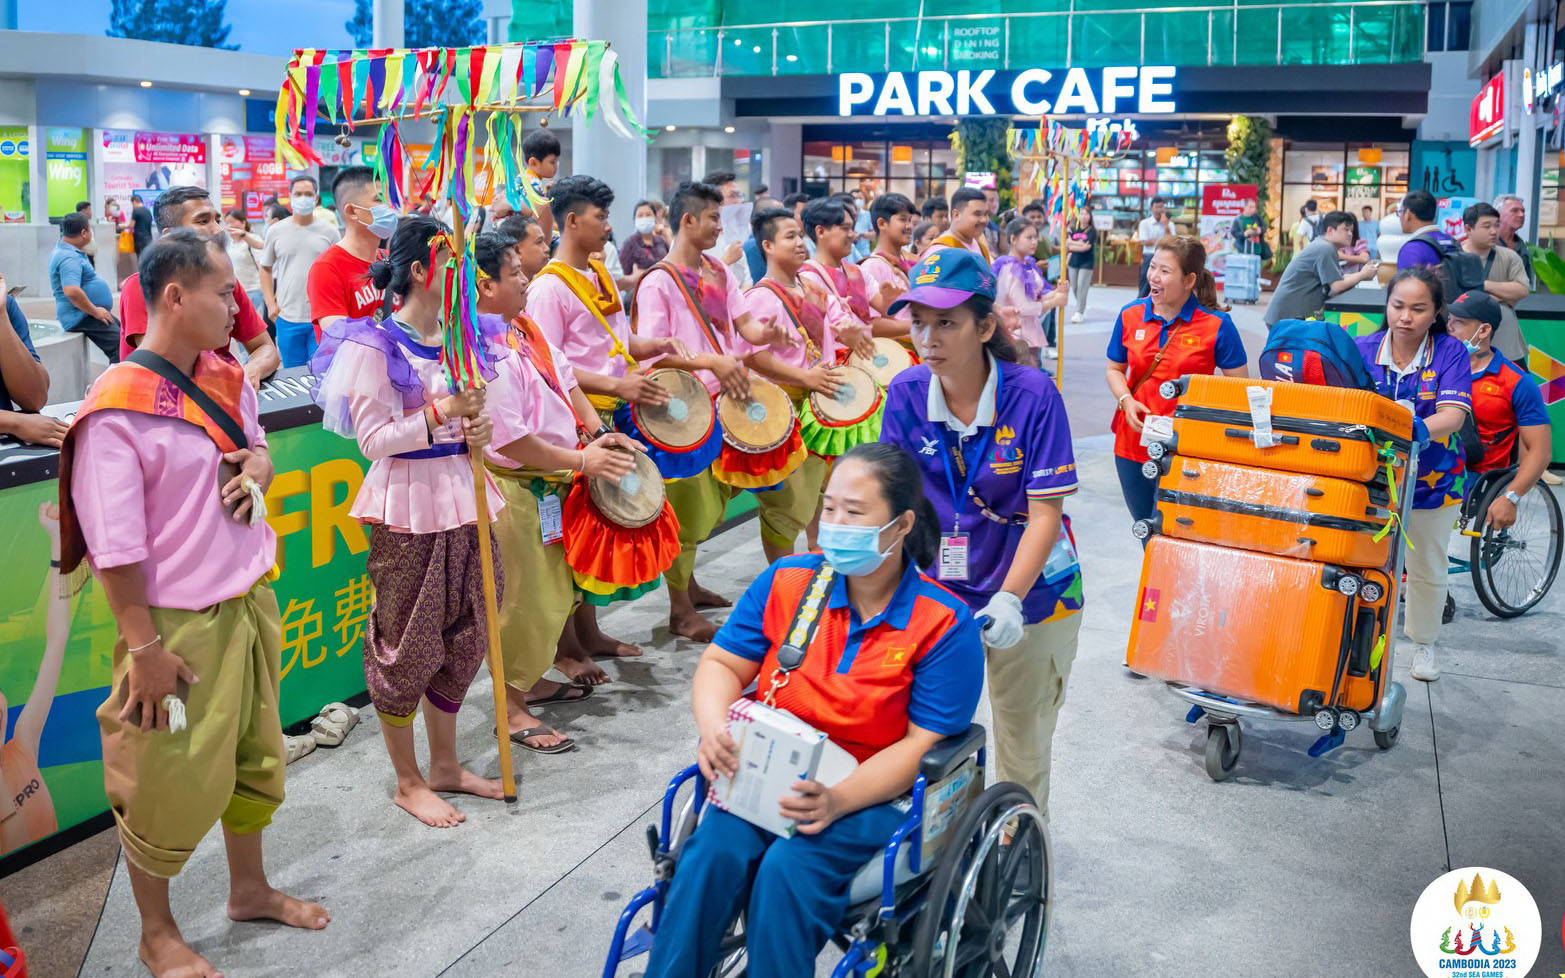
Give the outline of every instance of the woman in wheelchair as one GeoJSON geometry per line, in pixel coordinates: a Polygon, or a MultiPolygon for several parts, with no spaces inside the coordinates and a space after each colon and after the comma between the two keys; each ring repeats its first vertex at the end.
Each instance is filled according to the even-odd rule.
{"type": "Polygon", "coordinates": [[[801,780],[779,808],[798,824],[796,834],[784,839],[711,805],[680,855],[646,971],[647,978],[707,976],[719,959],[721,939],[744,907],[751,978],[796,978],[814,973],[816,956],[843,921],[851,879],[884,848],[907,814],[890,803],[912,788],[922,756],[944,737],[968,730],[980,694],[984,659],[978,626],[963,602],[917,569],[935,562],[939,533],[915,462],[899,447],[875,443],[858,446],[838,460],[824,494],[818,541],[824,553],[783,558],[755,579],[705,653],[693,679],[692,706],[699,733],[698,763],[706,778],[737,773],[737,746],[727,731],[729,708],[755,682],[757,699],[775,690],[774,704],[821,731],[860,762],[852,774],[833,787],[801,780]],[[789,672],[779,669],[778,655],[823,564],[833,572],[802,661],[789,672]]]}
{"type": "MultiPolygon", "coordinates": [[[[1503,530],[1515,524],[1519,500],[1537,486],[1549,463],[1552,450],[1551,429],[1539,386],[1529,375],[1492,346],[1493,335],[1502,318],[1498,302],[1483,291],[1471,291],[1459,296],[1449,308],[1451,334],[1464,343],[1469,353],[1474,416],[1483,458],[1470,466],[1475,473],[1495,479],[1511,475],[1506,491],[1492,502],[1486,514],[1478,514],[1484,523],[1503,530]]],[[[1467,494],[1472,497],[1480,487],[1471,483],[1467,494]]]]}

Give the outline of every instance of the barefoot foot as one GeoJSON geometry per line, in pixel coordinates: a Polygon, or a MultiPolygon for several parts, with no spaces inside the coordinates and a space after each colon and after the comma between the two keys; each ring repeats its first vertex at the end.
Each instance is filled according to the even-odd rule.
{"type": "Polygon", "coordinates": [[[189,947],[176,929],[151,933],[143,931],[138,948],[140,959],[154,978],[223,978],[222,974],[209,961],[189,947]]]}
{"type": "Polygon", "coordinates": [[[732,607],[732,602],[720,595],[698,585],[692,580],[689,592],[692,603],[696,609],[711,609],[732,607]]]}
{"type": "Polygon", "coordinates": [[[443,828],[454,827],[465,820],[465,816],[454,807],[436,795],[427,784],[403,786],[399,784],[394,799],[397,805],[428,826],[443,828]]]}
{"type": "Polygon", "coordinates": [[[585,660],[567,657],[560,657],[555,660],[554,666],[566,675],[573,681],[593,686],[601,685],[610,682],[610,677],[604,670],[589,659],[585,660]]]}
{"type": "Polygon", "coordinates": [[[698,613],[692,611],[683,613],[671,612],[669,628],[672,634],[699,642],[710,642],[717,633],[717,626],[698,613]]]}
{"type": "Polygon", "coordinates": [[[271,887],[260,890],[240,892],[232,890],[227,906],[227,913],[230,919],[236,921],[259,920],[273,920],[292,927],[316,930],[324,929],[330,920],[330,914],[324,907],[292,897],[271,887]]]}
{"type": "Polygon", "coordinates": [[[482,778],[457,765],[449,769],[432,766],[428,780],[430,791],[468,794],[480,797],[501,800],[505,797],[500,781],[482,778]]]}
{"type": "Polygon", "coordinates": [[[600,632],[583,643],[583,648],[591,657],[611,657],[622,658],[639,657],[643,655],[643,650],[637,646],[617,640],[600,632]]]}

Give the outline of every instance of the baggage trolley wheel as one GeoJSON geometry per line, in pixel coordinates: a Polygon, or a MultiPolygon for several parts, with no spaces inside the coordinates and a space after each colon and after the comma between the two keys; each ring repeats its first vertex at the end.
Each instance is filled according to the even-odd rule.
{"type": "Polygon", "coordinates": [[[1373,731],[1374,740],[1377,747],[1382,751],[1389,750],[1394,746],[1399,736],[1400,726],[1385,731],[1377,730],[1373,731]]]}
{"type": "Polygon", "coordinates": [[[1239,723],[1231,722],[1209,724],[1207,742],[1205,752],[1205,765],[1206,771],[1211,779],[1219,782],[1227,779],[1235,767],[1242,751],[1242,734],[1239,723]]]}
{"type": "Polygon", "coordinates": [[[1342,730],[1346,732],[1354,730],[1360,725],[1361,719],[1360,715],[1356,711],[1349,709],[1344,709],[1338,712],[1338,722],[1342,730]]]}

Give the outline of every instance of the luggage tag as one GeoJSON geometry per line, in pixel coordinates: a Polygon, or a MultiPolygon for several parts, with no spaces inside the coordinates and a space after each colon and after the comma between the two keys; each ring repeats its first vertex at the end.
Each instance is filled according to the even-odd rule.
{"type": "Polygon", "coordinates": [[[1174,437],[1173,418],[1168,416],[1148,415],[1143,420],[1143,426],[1140,436],[1140,446],[1145,447],[1154,442],[1168,442],[1174,437]]]}
{"type": "Polygon", "coordinates": [[[542,543],[547,546],[560,541],[563,537],[563,517],[561,500],[557,495],[547,494],[540,499],[538,508],[542,543]]]}
{"type": "Polygon", "coordinates": [[[939,552],[938,580],[964,581],[968,579],[969,553],[969,537],[965,535],[942,535],[939,552]]]}
{"type": "Polygon", "coordinates": [[[1247,393],[1253,430],[1252,436],[1255,446],[1260,449],[1273,447],[1279,443],[1272,428],[1271,408],[1273,391],[1269,388],[1258,386],[1248,386],[1247,393]]]}
{"type": "Polygon", "coordinates": [[[1080,567],[1078,554],[1066,527],[1062,525],[1059,534],[1042,571],[1042,576],[1046,584],[1055,585],[1067,580],[1079,571],[1080,567]]]}

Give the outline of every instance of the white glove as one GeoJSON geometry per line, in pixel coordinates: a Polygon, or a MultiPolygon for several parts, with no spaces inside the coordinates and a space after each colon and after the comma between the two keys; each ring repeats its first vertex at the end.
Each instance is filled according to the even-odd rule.
{"type": "Polygon", "coordinates": [[[1022,602],[1020,598],[1008,591],[1001,591],[994,595],[985,607],[977,613],[979,617],[988,619],[982,630],[982,639],[985,645],[998,650],[1010,649],[1019,644],[1023,636],[1022,602]]]}

